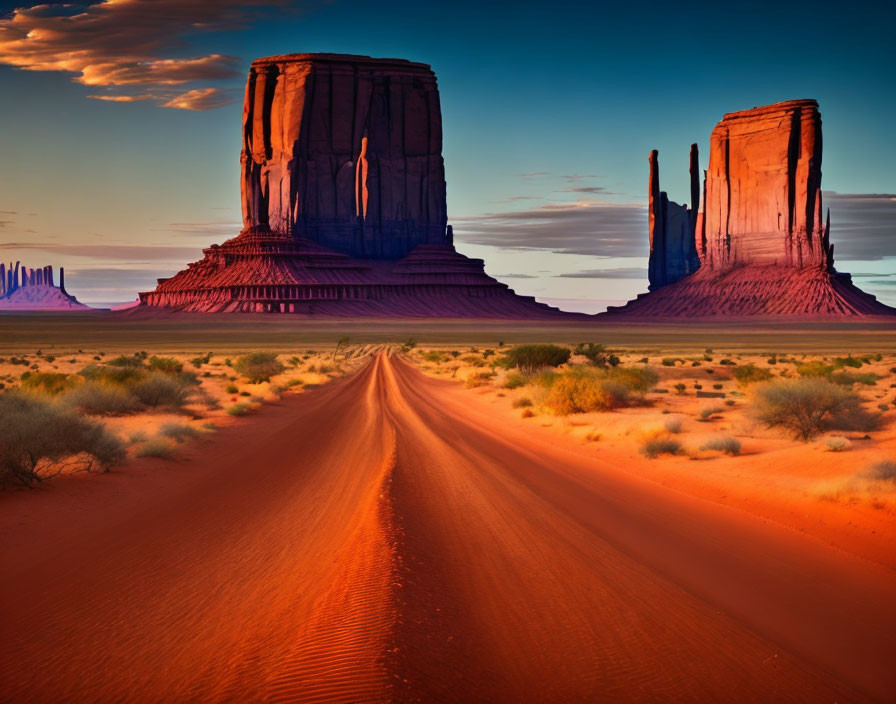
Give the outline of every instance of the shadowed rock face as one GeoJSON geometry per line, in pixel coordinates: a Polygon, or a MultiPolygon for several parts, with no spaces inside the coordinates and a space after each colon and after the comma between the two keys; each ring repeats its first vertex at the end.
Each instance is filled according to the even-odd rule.
{"type": "Polygon", "coordinates": [[[453,248],[451,227],[447,225],[440,106],[435,76],[428,66],[403,60],[327,54],[298,54],[256,60],[251,66],[244,105],[241,186],[244,228],[238,237],[204,250],[204,258],[140,296],[141,305],[199,312],[274,312],[333,315],[459,316],[525,318],[560,315],[560,311],[520,296],[485,273],[482,261],[462,256],[453,248]]]}
{"type": "Polygon", "coordinates": [[[644,317],[682,317],[773,316],[842,318],[863,315],[894,315],[895,311],[853,285],[849,275],[836,272],[829,238],[830,218],[822,214],[821,185],[822,138],[819,105],[813,100],[796,100],[725,115],[712,132],[709,167],[704,180],[704,211],[698,212],[699,187],[695,146],[691,156],[691,210],[670,202],[660,190],[656,152],[651,153],[650,202],[650,293],[607,313],[644,317]],[[682,233],[690,222],[690,232],[682,233]],[[690,259],[695,252],[699,262],[690,259]]]}
{"type": "Polygon", "coordinates": [[[435,75],[427,65],[400,60],[324,54],[300,54],[255,60],[250,69],[243,112],[242,203],[245,228],[268,227],[273,233],[299,236],[348,255],[367,258],[399,258],[419,244],[446,244],[446,188],[442,155],[442,132],[439,96],[435,75]]]}

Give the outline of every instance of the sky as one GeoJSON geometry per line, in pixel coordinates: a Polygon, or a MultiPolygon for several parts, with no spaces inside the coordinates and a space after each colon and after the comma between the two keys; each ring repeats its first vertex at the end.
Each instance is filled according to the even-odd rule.
{"type": "Polygon", "coordinates": [[[673,201],[688,201],[688,146],[698,142],[705,169],[710,131],[724,113],[795,98],[819,100],[824,132],[823,184],[839,271],[852,272],[858,285],[896,306],[896,131],[892,128],[896,107],[896,5],[889,3],[762,2],[736,3],[427,2],[127,0],[33,6],[0,2],[0,260],[65,267],[67,288],[81,300],[95,305],[127,301],[201,256],[201,249],[239,234],[239,160],[242,93],[249,62],[256,57],[303,52],[351,53],[428,62],[438,77],[442,106],[449,220],[460,252],[485,259],[487,271],[519,292],[568,309],[595,312],[646,291],[648,153],[659,149],[661,184],[673,201]]]}

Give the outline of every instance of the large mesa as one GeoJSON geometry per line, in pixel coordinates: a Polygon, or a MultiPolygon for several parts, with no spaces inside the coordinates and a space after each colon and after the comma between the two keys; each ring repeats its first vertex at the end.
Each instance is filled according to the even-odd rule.
{"type": "Polygon", "coordinates": [[[725,115],[711,133],[709,167],[703,183],[703,210],[698,212],[699,189],[695,145],[691,151],[691,208],[671,203],[659,187],[657,153],[652,151],[649,190],[650,253],[649,268],[650,292],[608,313],[644,317],[715,317],[778,316],[832,318],[896,313],[854,285],[849,274],[836,272],[830,235],[830,216],[823,213],[821,183],[822,146],[821,117],[816,100],[794,100],[725,115]]]}
{"type": "Polygon", "coordinates": [[[455,251],[447,216],[440,102],[435,74],[428,65],[402,60],[331,54],[297,54],[259,59],[252,63],[247,83],[243,113],[241,172],[243,230],[238,237],[204,250],[204,258],[140,296],[142,306],[206,312],[281,312],[344,315],[404,315],[537,317],[561,313],[516,293],[484,273],[483,261],[468,258],[455,251]]]}

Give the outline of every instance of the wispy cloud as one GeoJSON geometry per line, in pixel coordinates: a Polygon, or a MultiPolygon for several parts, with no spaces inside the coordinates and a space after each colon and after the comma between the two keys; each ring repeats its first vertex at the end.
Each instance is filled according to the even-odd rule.
{"type": "Polygon", "coordinates": [[[170,108],[183,109],[195,111],[202,111],[212,109],[226,105],[234,101],[228,93],[217,88],[213,88],[197,89],[191,90],[164,103],[161,107],[170,108]]]}
{"type": "Polygon", "coordinates": [[[823,201],[831,210],[831,239],[835,246],[835,258],[840,261],[847,260],[879,260],[885,257],[896,257],[896,194],[848,194],[825,191],[823,195],[823,201]]]}
{"type": "Polygon", "coordinates": [[[16,9],[0,21],[0,63],[32,71],[58,71],[74,74],[74,81],[96,87],[152,87],[156,89],[136,94],[94,94],[89,97],[116,102],[156,99],[164,106],[192,110],[207,110],[232,101],[221,92],[208,93],[210,88],[198,88],[178,95],[169,88],[190,83],[231,79],[240,75],[239,58],[216,53],[184,58],[165,55],[180,50],[191,34],[244,27],[261,8],[294,4],[283,0],[104,0],[91,3],[44,4],[16,9]]]}
{"type": "Polygon", "coordinates": [[[620,195],[619,194],[608,190],[604,187],[591,186],[587,187],[577,187],[557,190],[556,192],[586,194],[620,195]]]}
{"type": "Polygon", "coordinates": [[[557,275],[562,278],[583,278],[606,279],[647,279],[648,272],[646,268],[631,267],[627,268],[591,269],[575,272],[570,272],[557,275]]]}
{"type": "Polygon", "coordinates": [[[479,216],[457,217],[451,219],[459,241],[517,250],[549,250],[557,252],[590,255],[624,257],[646,256],[648,251],[647,234],[647,213],[644,205],[579,202],[571,204],[552,204],[520,211],[492,213],[479,216]]]}

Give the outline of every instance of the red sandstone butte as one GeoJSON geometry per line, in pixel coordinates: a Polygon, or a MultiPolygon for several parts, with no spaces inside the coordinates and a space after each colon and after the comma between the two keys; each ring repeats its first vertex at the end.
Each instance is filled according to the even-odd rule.
{"type": "Polygon", "coordinates": [[[838,318],[873,315],[894,315],[896,311],[854,286],[849,275],[835,271],[828,216],[823,216],[821,188],[822,138],[820,113],[815,100],[795,100],[724,115],[711,134],[709,166],[704,183],[703,212],[697,212],[696,151],[691,149],[691,210],[668,201],[659,189],[656,151],[651,154],[650,199],[650,292],[619,308],[610,308],[608,314],[644,317],[786,316],[816,318],[838,318]],[[690,213],[696,214],[692,224],[693,247],[682,247],[677,241],[690,213]],[[690,251],[696,251],[700,266],[693,274],[686,271],[690,251]]]}
{"type": "Polygon", "coordinates": [[[517,294],[485,273],[482,260],[466,258],[454,249],[447,216],[440,102],[435,75],[428,65],[401,60],[337,54],[296,54],[258,59],[251,64],[243,111],[241,186],[244,229],[238,237],[204,250],[204,258],[140,296],[141,306],[204,312],[280,312],[333,315],[394,315],[504,317],[536,317],[562,315],[559,311],[517,294]]]}

